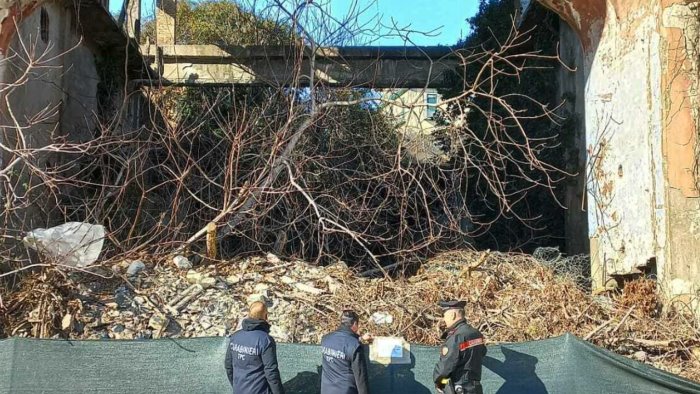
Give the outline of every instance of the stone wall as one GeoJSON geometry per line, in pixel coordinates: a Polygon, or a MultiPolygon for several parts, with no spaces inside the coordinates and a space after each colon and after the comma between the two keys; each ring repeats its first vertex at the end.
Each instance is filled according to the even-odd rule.
{"type": "MultiPolygon", "coordinates": [[[[24,148],[29,149],[43,147],[56,141],[85,141],[91,138],[96,124],[98,75],[93,50],[86,45],[84,39],[77,33],[75,15],[66,3],[50,2],[28,9],[20,20],[11,16],[3,21],[3,38],[7,43],[2,49],[0,79],[5,84],[17,82],[17,87],[5,89],[2,93],[0,121],[2,143],[10,149],[24,148]]],[[[8,175],[9,182],[17,194],[22,194],[28,189],[33,188],[32,192],[20,201],[15,201],[10,204],[33,203],[31,207],[14,211],[8,218],[7,227],[24,229],[45,226],[51,222],[54,199],[48,198],[43,187],[32,188],[42,183],[36,176],[30,176],[24,165],[17,165],[8,175]]],[[[33,155],[33,162],[39,169],[59,165],[67,159],[54,154],[42,153],[33,155]]],[[[2,169],[16,158],[15,154],[2,150],[2,169]]],[[[3,189],[2,194],[3,205],[9,203],[3,189]]]]}

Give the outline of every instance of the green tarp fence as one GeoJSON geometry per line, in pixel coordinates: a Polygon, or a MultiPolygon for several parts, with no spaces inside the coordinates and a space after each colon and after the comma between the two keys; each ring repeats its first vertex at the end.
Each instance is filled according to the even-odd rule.
{"type": "MultiPolygon", "coordinates": [[[[139,341],[79,341],[12,338],[0,341],[0,393],[231,393],[223,365],[226,342],[223,337],[212,338],[143,340],[139,341]]],[[[700,385],[612,353],[567,334],[559,337],[540,341],[489,346],[482,379],[485,393],[700,393],[700,385]]],[[[411,349],[411,364],[386,366],[370,363],[370,382],[373,393],[427,394],[435,392],[432,382],[432,370],[439,353],[438,348],[413,345],[411,349]]],[[[288,393],[319,393],[321,350],[316,345],[278,344],[278,357],[283,381],[288,393]]]]}

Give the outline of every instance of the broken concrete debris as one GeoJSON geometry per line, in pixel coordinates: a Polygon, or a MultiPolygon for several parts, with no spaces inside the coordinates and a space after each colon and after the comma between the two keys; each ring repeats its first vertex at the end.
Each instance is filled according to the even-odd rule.
{"type": "Polygon", "coordinates": [[[249,305],[253,303],[254,302],[262,302],[268,304],[269,302],[268,292],[264,290],[264,292],[252,294],[247,297],[246,300],[246,304],[249,305]]]}
{"type": "Polygon", "coordinates": [[[73,318],[72,314],[69,313],[65,315],[64,316],[62,320],[61,329],[64,331],[71,329],[73,325],[73,318]]]}
{"type": "Polygon", "coordinates": [[[215,278],[207,277],[203,278],[202,278],[199,283],[204,289],[210,288],[215,286],[217,282],[215,278]]]}
{"type": "Polygon", "coordinates": [[[146,269],[144,262],[140,260],[136,260],[136,261],[131,262],[128,267],[126,272],[128,277],[133,277],[137,276],[140,272],[146,269]]]}
{"type": "Polygon", "coordinates": [[[638,361],[643,362],[647,361],[648,355],[645,351],[638,351],[634,353],[632,358],[638,361]]]}
{"type": "Polygon", "coordinates": [[[162,316],[158,315],[154,315],[149,319],[148,323],[148,327],[152,328],[156,330],[160,330],[164,329],[167,325],[169,321],[168,319],[162,316]]]}
{"type": "Polygon", "coordinates": [[[271,253],[269,253],[266,255],[266,259],[269,264],[277,265],[281,263],[282,263],[281,259],[275,255],[271,253]]]}
{"type": "Polygon", "coordinates": [[[188,270],[192,268],[192,264],[188,258],[184,256],[180,255],[177,255],[173,257],[173,262],[175,266],[179,269],[184,269],[182,270],[188,269],[188,270]]]}
{"type": "MultiPolygon", "coordinates": [[[[466,312],[469,321],[481,326],[490,343],[536,340],[571,332],[607,348],[667,370],[682,366],[679,371],[686,377],[700,376],[699,345],[693,327],[686,324],[683,316],[650,317],[622,304],[614,291],[594,297],[578,287],[575,274],[559,275],[550,267],[528,256],[489,253],[481,266],[469,276],[462,275],[465,267],[483,259],[482,253],[463,251],[441,255],[424,264],[415,275],[405,278],[359,278],[342,263],[319,267],[300,261],[270,263],[268,257],[251,257],[238,261],[200,266],[183,271],[171,263],[156,265],[136,280],[125,283],[123,276],[96,281],[86,273],[70,289],[77,289],[82,305],[80,310],[66,306],[56,317],[60,331],[48,334],[77,339],[99,338],[132,339],[172,337],[177,338],[226,335],[236,329],[247,314],[250,302],[261,300],[268,305],[272,337],[281,342],[318,343],[322,335],[337,327],[340,311],[347,307],[354,307],[362,317],[362,329],[377,335],[395,335],[398,331],[410,342],[432,345],[440,343],[438,299],[449,297],[468,299],[470,306],[466,312]]],[[[17,336],[35,336],[46,312],[40,298],[23,308],[16,309],[10,321],[10,332],[17,336]]],[[[44,292],[32,292],[39,286],[51,286],[49,292],[66,282],[57,272],[52,282],[41,274],[29,281],[21,299],[44,292]]]]}
{"type": "Polygon", "coordinates": [[[324,290],[315,287],[307,283],[295,283],[294,285],[296,289],[297,289],[303,292],[308,293],[315,295],[319,295],[324,293],[324,290]]]}
{"type": "Polygon", "coordinates": [[[200,282],[204,276],[200,273],[194,270],[189,270],[186,275],[186,278],[188,282],[192,284],[196,284],[200,282]]]}

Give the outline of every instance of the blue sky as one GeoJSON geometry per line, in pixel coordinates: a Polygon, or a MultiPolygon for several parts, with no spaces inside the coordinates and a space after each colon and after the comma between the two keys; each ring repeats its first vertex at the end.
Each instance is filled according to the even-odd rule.
{"type": "MultiPolygon", "coordinates": [[[[369,7],[364,15],[365,22],[375,22],[378,18],[383,26],[390,26],[394,23],[400,27],[423,32],[433,31],[430,37],[420,34],[411,34],[411,39],[417,45],[452,45],[469,31],[466,19],[474,15],[478,8],[478,0],[356,0],[362,8],[369,7]]],[[[320,3],[329,5],[333,15],[340,18],[347,14],[350,4],[355,0],[315,0],[320,3]]],[[[378,45],[404,45],[404,40],[399,37],[383,37],[371,44],[378,45]]],[[[142,0],[142,14],[144,18],[153,15],[155,0],[142,0]]],[[[114,14],[118,14],[123,0],[110,0],[110,11],[114,14]]],[[[388,32],[387,27],[380,31],[376,23],[372,23],[376,34],[383,35],[388,32]]],[[[241,0],[244,4],[252,0],[241,0]]],[[[266,1],[257,0],[259,5],[266,1]]]]}
{"type": "MultiPolygon", "coordinates": [[[[479,0],[357,0],[361,7],[369,6],[365,14],[366,18],[376,17],[381,20],[381,25],[388,27],[396,24],[398,27],[427,33],[431,32],[430,37],[422,34],[411,34],[411,39],[417,45],[453,45],[468,32],[468,25],[466,19],[474,15],[478,9],[479,0]]],[[[354,0],[331,0],[332,11],[334,15],[346,15],[354,0]]],[[[386,37],[379,40],[376,44],[387,45],[403,45],[404,41],[399,37],[386,37]]]]}

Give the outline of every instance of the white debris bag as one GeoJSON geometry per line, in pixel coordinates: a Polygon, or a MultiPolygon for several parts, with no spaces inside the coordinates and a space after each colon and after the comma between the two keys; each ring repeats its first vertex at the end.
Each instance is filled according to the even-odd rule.
{"type": "Polygon", "coordinates": [[[386,312],[376,312],[370,316],[370,321],[378,325],[386,324],[387,325],[391,325],[393,322],[393,316],[390,314],[386,312]]]}
{"type": "Polygon", "coordinates": [[[105,226],[79,222],[69,222],[48,229],[40,228],[30,231],[23,239],[24,244],[61,264],[77,267],[86,267],[94,263],[98,258],[102,250],[105,234],[105,226]]]}

